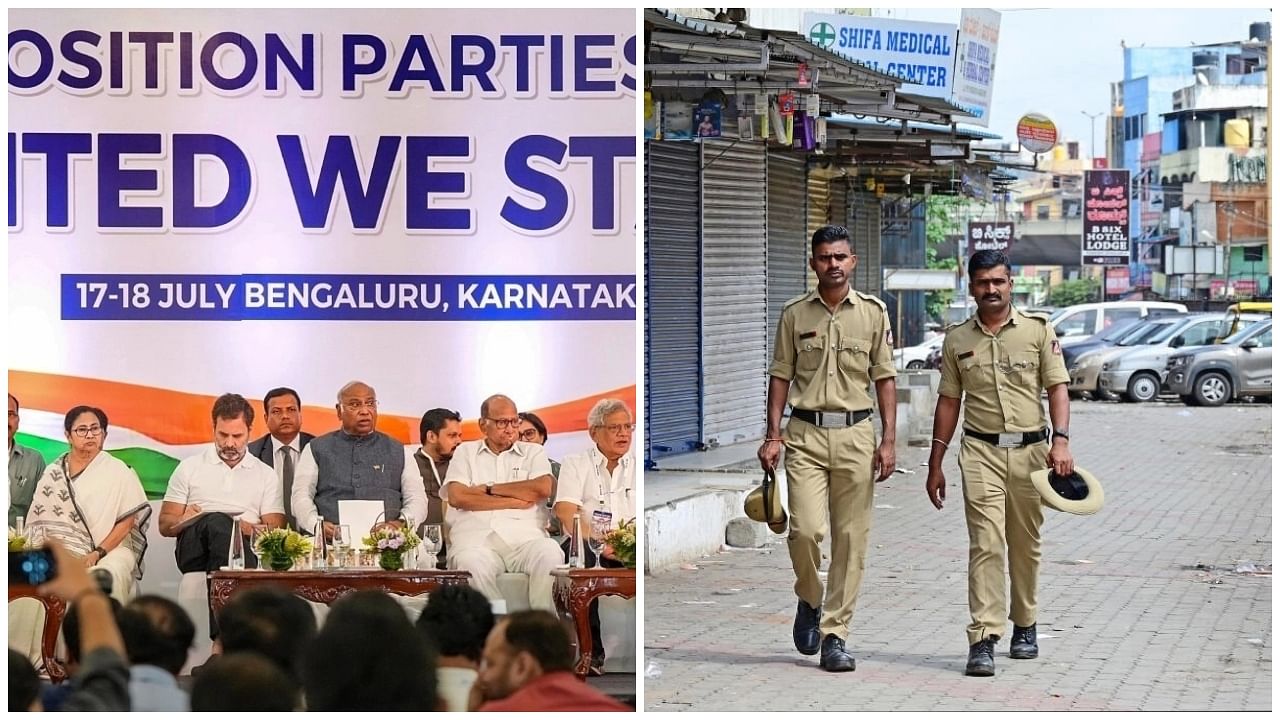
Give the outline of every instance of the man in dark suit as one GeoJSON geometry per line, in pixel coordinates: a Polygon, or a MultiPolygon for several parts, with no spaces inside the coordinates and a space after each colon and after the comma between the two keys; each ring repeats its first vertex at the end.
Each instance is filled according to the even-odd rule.
{"type": "Polygon", "coordinates": [[[291,496],[294,472],[300,453],[315,436],[301,431],[302,424],[300,399],[296,391],[285,386],[269,390],[264,399],[264,404],[268,434],[251,442],[246,449],[249,453],[275,470],[283,485],[286,520],[289,526],[297,529],[291,506],[291,496]]]}

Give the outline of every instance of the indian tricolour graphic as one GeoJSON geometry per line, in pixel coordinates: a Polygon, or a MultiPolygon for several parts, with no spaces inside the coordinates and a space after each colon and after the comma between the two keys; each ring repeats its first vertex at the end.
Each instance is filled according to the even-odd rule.
{"type": "Polygon", "coordinates": [[[61,415],[74,404],[100,405],[112,418],[107,447],[138,470],[150,498],[161,498],[172,467],[211,440],[211,400],[227,391],[258,401],[273,386],[297,388],[305,407],[304,430],[319,434],[336,428],[335,393],[348,380],[364,380],[378,391],[381,430],[416,444],[420,414],[437,405],[462,411],[471,438],[482,398],[502,392],[548,421],[553,458],[586,447],[585,412],[601,396],[621,397],[634,407],[637,291],[635,279],[636,45],[634,11],[480,11],[414,10],[264,11],[16,10],[9,14],[9,388],[22,401],[21,441],[53,458],[66,448],[61,415]]]}

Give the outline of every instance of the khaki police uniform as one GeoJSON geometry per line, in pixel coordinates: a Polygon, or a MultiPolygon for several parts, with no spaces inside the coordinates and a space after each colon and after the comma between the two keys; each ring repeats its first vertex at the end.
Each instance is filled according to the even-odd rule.
{"type": "MultiPolygon", "coordinates": [[[[822,637],[832,634],[846,640],[864,565],[873,497],[873,460],[877,442],[870,418],[849,427],[818,427],[793,416],[783,432],[790,521],[788,546],[796,577],[795,594],[813,608],[823,607],[819,628],[822,637]],[[831,557],[825,601],[819,571],[821,552],[819,545],[828,532],[830,513],[831,557]]],[[[779,322],[770,375],[791,382],[787,402],[795,409],[822,411],[860,411],[872,409],[871,381],[894,377],[890,324],[885,306],[877,297],[852,290],[832,314],[816,290],[785,304],[779,322]]]]}
{"type": "MultiPolygon", "coordinates": [[[[1001,448],[968,435],[962,441],[959,457],[970,546],[969,577],[969,602],[971,622],[967,629],[970,646],[992,635],[1003,636],[1006,617],[1022,628],[1035,624],[1037,615],[1037,590],[1043,516],[1041,500],[1029,477],[1034,471],[1045,468],[1049,445],[1044,440],[1020,447],[1001,448]],[[1011,602],[1006,616],[1005,577],[1006,545],[1011,586],[1011,602]]],[[[1054,331],[1045,317],[1011,309],[1008,321],[993,335],[974,317],[949,327],[943,344],[940,395],[964,400],[964,429],[987,434],[1040,431],[1046,429],[1046,416],[1041,397],[1043,389],[1070,381],[1054,331]]]]}

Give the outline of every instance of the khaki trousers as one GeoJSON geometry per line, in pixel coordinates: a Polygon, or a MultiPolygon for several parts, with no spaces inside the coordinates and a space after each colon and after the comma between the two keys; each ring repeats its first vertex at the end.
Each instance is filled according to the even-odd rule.
{"type": "Polygon", "coordinates": [[[1042,500],[1030,480],[1031,473],[1045,467],[1048,447],[1044,442],[1018,448],[998,448],[980,440],[964,437],[958,462],[962,471],[966,518],[970,542],[968,591],[971,622],[966,631],[970,645],[990,636],[1003,636],[1008,618],[1021,628],[1034,624],[1037,616],[1037,587],[1041,552],[1042,500]],[[1006,614],[1005,568],[1007,546],[1011,601],[1006,614]]]}
{"type": "Polygon", "coordinates": [[[790,529],[787,544],[796,578],[795,594],[811,606],[823,608],[819,629],[824,638],[829,633],[846,640],[864,568],[866,549],[870,529],[873,494],[873,463],[875,436],[871,421],[867,419],[851,427],[823,429],[800,420],[790,420],[784,433],[790,529]],[[830,528],[831,556],[825,600],[818,570],[822,558],[820,544],[830,528]]]}

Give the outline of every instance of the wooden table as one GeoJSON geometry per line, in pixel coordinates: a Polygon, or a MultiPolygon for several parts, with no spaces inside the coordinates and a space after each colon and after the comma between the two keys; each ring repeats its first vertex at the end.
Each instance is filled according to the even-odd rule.
{"type": "Polygon", "coordinates": [[[215,616],[226,606],[232,595],[247,588],[275,585],[310,601],[327,605],[348,594],[361,590],[378,590],[390,594],[416,596],[430,593],[448,585],[468,585],[470,575],[465,571],[416,570],[388,571],[372,568],[335,569],[324,570],[288,571],[281,572],[260,570],[216,571],[209,573],[209,600],[215,616]]]}
{"type": "Polygon", "coordinates": [[[31,598],[41,603],[46,611],[42,632],[41,653],[44,669],[52,683],[57,684],[67,679],[67,670],[55,656],[57,641],[67,608],[66,603],[57,597],[40,595],[32,585],[9,585],[9,602],[23,598],[31,598]]]}
{"type": "Polygon", "coordinates": [[[635,569],[575,568],[559,568],[553,570],[554,584],[553,594],[559,612],[573,621],[576,629],[580,657],[574,672],[583,679],[589,671],[592,658],[593,637],[589,620],[589,607],[591,602],[602,596],[612,595],[630,599],[635,597],[635,569]]]}

